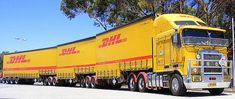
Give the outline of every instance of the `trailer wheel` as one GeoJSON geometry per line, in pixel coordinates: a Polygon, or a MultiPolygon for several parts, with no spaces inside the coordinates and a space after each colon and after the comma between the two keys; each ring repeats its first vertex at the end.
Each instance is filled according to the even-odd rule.
{"type": "Polygon", "coordinates": [[[138,88],[139,92],[143,92],[147,91],[146,84],[145,80],[143,75],[140,75],[138,78],[138,88]]]}
{"type": "Polygon", "coordinates": [[[14,83],[17,84],[19,83],[19,78],[15,78],[14,83]]]}
{"type": "Polygon", "coordinates": [[[91,77],[90,76],[86,76],[85,81],[85,86],[86,88],[90,88],[91,86],[91,77]]]}
{"type": "Polygon", "coordinates": [[[54,86],[56,86],[58,81],[57,82],[57,77],[53,77],[52,84],[54,86]]]}
{"type": "Polygon", "coordinates": [[[7,83],[6,82],[6,78],[3,78],[2,81],[3,84],[7,83]]]}
{"type": "Polygon", "coordinates": [[[45,78],[43,80],[43,85],[48,85],[48,80],[49,79],[45,78]]]}
{"type": "Polygon", "coordinates": [[[80,81],[80,86],[83,88],[85,88],[85,78],[83,76],[80,81]]]}
{"type": "Polygon", "coordinates": [[[91,79],[91,88],[96,88],[96,80],[95,76],[92,76],[91,79]]]}
{"type": "Polygon", "coordinates": [[[170,85],[170,89],[172,94],[176,96],[178,96],[185,95],[187,91],[183,83],[183,81],[182,77],[178,74],[174,74],[171,76],[170,85]]]}
{"type": "Polygon", "coordinates": [[[214,89],[209,89],[207,90],[211,93],[209,94],[216,95],[220,95],[224,90],[224,88],[216,88],[214,89]]]}
{"type": "Polygon", "coordinates": [[[9,84],[14,84],[14,79],[12,78],[10,78],[9,82],[11,83],[9,84]]]}
{"type": "Polygon", "coordinates": [[[136,91],[137,89],[137,85],[135,81],[134,75],[131,75],[128,80],[128,89],[131,91],[136,91]]]}
{"type": "Polygon", "coordinates": [[[9,84],[9,78],[6,78],[5,83],[8,84],[9,84]]]}

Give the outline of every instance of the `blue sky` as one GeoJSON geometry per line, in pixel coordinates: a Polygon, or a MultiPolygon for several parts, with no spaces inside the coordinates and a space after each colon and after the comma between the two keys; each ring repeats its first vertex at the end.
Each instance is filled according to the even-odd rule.
{"type": "Polygon", "coordinates": [[[69,20],[60,10],[60,0],[0,0],[0,32],[1,36],[0,41],[0,51],[11,51],[9,52],[28,50],[42,48],[49,47],[68,42],[92,36],[100,32],[105,31],[101,27],[97,27],[93,25],[93,20],[91,19],[85,14],[78,15],[75,19],[69,20]],[[27,41],[19,40],[15,40],[16,36],[17,37],[24,39],[27,41]]]}

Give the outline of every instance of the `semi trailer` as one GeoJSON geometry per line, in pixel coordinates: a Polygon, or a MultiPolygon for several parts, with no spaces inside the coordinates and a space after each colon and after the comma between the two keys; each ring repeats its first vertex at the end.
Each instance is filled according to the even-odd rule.
{"type": "Polygon", "coordinates": [[[67,85],[74,86],[77,84],[82,87],[91,88],[101,87],[112,88],[119,88],[123,85],[127,84],[129,91],[135,91],[144,92],[148,90],[156,90],[169,89],[173,95],[184,95],[189,90],[198,89],[207,90],[212,94],[221,94],[225,88],[228,88],[231,82],[231,75],[232,61],[227,59],[227,53],[228,39],[226,39],[224,35],[226,31],[222,29],[210,27],[200,19],[191,15],[181,14],[165,14],[154,16],[150,15],[119,27],[114,28],[91,37],[59,45],[49,48],[33,50],[11,53],[4,55],[3,79],[2,82],[11,84],[24,83],[32,84],[39,81],[46,85],[67,85]]]}

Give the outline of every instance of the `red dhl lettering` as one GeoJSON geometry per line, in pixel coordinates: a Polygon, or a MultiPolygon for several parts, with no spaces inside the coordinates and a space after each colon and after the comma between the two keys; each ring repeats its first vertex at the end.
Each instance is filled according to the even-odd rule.
{"type": "Polygon", "coordinates": [[[10,57],[8,62],[6,63],[9,64],[14,64],[21,63],[25,63],[31,61],[29,59],[25,59],[26,55],[19,55],[17,56],[12,56],[10,57]]]}
{"type": "Polygon", "coordinates": [[[80,52],[81,51],[77,50],[76,51],[76,47],[70,47],[72,48],[68,48],[62,49],[60,54],[58,55],[61,56],[67,55],[76,54],[80,52]]]}
{"type": "Polygon", "coordinates": [[[114,35],[110,37],[102,39],[102,44],[98,46],[100,47],[98,48],[103,48],[109,46],[117,44],[124,42],[126,42],[127,38],[125,38],[121,39],[121,34],[116,34],[118,35],[114,35]]]}

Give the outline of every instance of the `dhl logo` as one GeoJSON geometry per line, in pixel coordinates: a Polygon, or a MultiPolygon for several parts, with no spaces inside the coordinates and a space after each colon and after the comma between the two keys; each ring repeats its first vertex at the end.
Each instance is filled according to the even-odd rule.
{"type": "Polygon", "coordinates": [[[61,56],[67,55],[76,54],[80,52],[81,51],[77,50],[76,51],[76,47],[69,47],[71,48],[66,48],[62,49],[60,54],[58,55],[61,56]]]}
{"type": "Polygon", "coordinates": [[[16,56],[11,56],[9,62],[8,60],[7,64],[12,64],[23,63],[30,62],[30,60],[28,59],[26,59],[26,55],[20,55],[16,56]]]}
{"type": "Polygon", "coordinates": [[[100,47],[98,48],[103,48],[109,46],[117,44],[124,42],[128,41],[127,40],[127,38],[122,38],[121,40],[121,34],[116,34],[118,35],[113,35],[113,36],[102,39],[102,44],[98,46],[100,47]]]}

